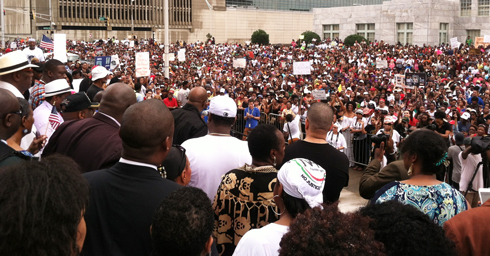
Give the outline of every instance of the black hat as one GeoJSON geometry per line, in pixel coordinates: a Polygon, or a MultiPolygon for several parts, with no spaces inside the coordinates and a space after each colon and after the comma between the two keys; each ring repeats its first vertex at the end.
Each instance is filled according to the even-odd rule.
{"type": "Polygon", "coordinates": [[[162,165],[164,167],[166,175],[166,178],[170,180],[174,180],[181,175],[186,166],[187,160],[187,158],[185,154],[185,150],[183,147],[174,145],[170,150],[162,165]]]}
{"type": "Polygon", "coordinates": [[[91,102],[89,98],[86,94],[85,92],[80,92],[68,96],[62,103],[65,107],[63,111],[67,113],[71,112],[75,112],[90,108],[97,108],[99,107],[99,103],[95,102],[91,102]]]}

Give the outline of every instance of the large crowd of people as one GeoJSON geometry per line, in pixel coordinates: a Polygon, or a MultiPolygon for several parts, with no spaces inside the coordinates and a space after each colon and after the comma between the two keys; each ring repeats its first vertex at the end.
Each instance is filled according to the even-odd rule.
{"type": "Polygon", "coordinates": [[[164,45],[152,39],[127,41],[114,38],[89,42],[67,40],[67,52],[79,55],[79,59],[62,62],[53,58],[32,39],[15,41],[18,49],[2,48],[0,60],[0,140],[0,204],[3,218],[0,222],[0,254],[11,255],[39,254],[44,255],[410,255],[489,255],[490,249],[485,239],[490,227],[483,219],[489,212],[490,201],[482,202],[477,191],[487,185],[488,176],[480,162],[487,157],[485,152],[476,152],[473,142],[483,140],[490,131],[490,48],[465,44],[453,49],[448,45],[428,46],[392,45],[382,42],[357,42],[350,47],[337,39],[287,45],[256,45],[175,42],[169,46],[172,55],[184,51],[185,57],[170,61],[169,77],[165,77],[164,45]],[[359,194],[370,201],[368,205],[352,213],[341,213],[338,208],[341,191],[350,182],[349,171],[362,171],[359,194]],[[149,76],[137,77],[137,52],[148,52],[150,57],[149,76]],[[95,56],[119,56],[110,69],[95,65],[95,56]],[[293,63],[298,61],[309,62],[310,75],[297,75],[293,63]],[[236,59],[244,59],[246,64],[237,64],[236,59]]]}

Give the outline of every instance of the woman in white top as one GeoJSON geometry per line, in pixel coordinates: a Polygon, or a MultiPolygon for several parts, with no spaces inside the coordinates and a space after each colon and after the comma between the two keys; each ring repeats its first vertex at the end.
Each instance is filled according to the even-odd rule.
{"type": "Polygon", "coordinates": [[[322,192],[325,184],[326,172],[322,167],[307,159],[297,158],[289,161],[284,164],[278,172],[277,177],[277,182],[274,188],[274,199],[279,211],[280,219],[259,229],[254,229],[249,231],[242,237],[235,250],[233,255],[246,256],[279,255],[280,243],[282,237],[288,230],[290,223],[298,214],[315,207],[323,203],[323,197],[322,192]]]}
{"type": "Polygon", "coordinates": [[[293,118],[293,114],[287,114],[285,118],[287,122],[284,124],[283,129],[283,133],[286,140],[287,142],[288,140],[288,145],[291,144],[296,141],[300,140],[301,133],[299,127],[299,123],[300,117],[301,116],[297,115],[293,118]]]}
{"type": "Polygon", "coordinates": [[[342,118],[342,120],[338,120],[342,127],[341,133],[342,132],[346,141],[346,147],[344,150],[344,152],[347,156],[352,166],[354,161],[353,149],[352,140],[353,136],[350,131],[351,129],[352,124],[355,122],[356,118],[356,114],[354,113],[355,109],[355,103],[351,101],[349,101],[345,106],[345,112],[342,118]]]}
{"type": "Polygon", "coordinates": [[[346,147],[346,142],[344,136],[340,133],[338,131],[340,124],[338,123],[334,123],[332,126],[332,130],[327,133],[327,137],[326,138],[327,142],[331,145],[336,149],[342,152],[344,152],[344,148],[346,147]]]}

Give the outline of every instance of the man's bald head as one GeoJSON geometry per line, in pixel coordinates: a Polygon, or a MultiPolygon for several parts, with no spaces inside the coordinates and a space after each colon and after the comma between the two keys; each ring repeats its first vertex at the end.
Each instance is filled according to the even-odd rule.
{"type": "MultiPolygon", "coordinates": [[[[130,157],[142,159],[146,156],[150,156],[157,152],[166,140],[168,138],[169,148],[171,145],[174,129],[174,120],[172,114],[163,102],[163,101],[155,99],[150,99],[134,104],[127,109],[123,116],[121,124],[120,134],[123,144],[123,156],[127,153],[130,157]]],[[[162,163],[164,158],[159,162],[162,163]]]]}
{"type": "Polygon", "coordinates": [[[2,103],[2,107],[0,109],[0,117],[2,118],[0,126],[0,139],[6,140],[12,136],[18,129],[21,123],[21,115],[14,113],[20,110],[20,104],[18,100],[14,95],[14,94],[9,91],[4,89],[0,89],[0,102],[2,103]]]}
{"type": "Polygon", "coordinates": [[[208,97],[207,94],[206,90],[202,87],[196,87],[192,89],[191,89],[188,96],[188,103],[193,105],[197,107],[200,113],[206,106],[208,97]]]}
{"type": "Polygon", "coordinates": [[[333,111],[331,107],[326,103],[319,102],[312,104],[308,110],[307,114],[307,118],[309,122],[309,129],[315,132],[327,133],[331,128],[333,121],[333,111]]]}
{"type": "Polygon", "coordinates": [[[122,83],[116,83],[109,86],[102,95],[101,102],[100,101],[99,111],[103,113],[107,114],[119,121],[121,121],[123,115],[127,108],[136,102],[136,96],[134,92],[129,85],[122,83]]]}

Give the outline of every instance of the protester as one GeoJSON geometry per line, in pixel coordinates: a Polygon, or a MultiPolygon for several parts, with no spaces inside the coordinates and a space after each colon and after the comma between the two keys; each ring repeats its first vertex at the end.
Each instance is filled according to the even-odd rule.
{"type": "Polygon", "coordinates": [[[454,188],[459,189],[459,185],[461,178],[461,162],[459,158],[459,154],[464,150],[463,140],[464,142],[464,134],[462,133],[456,133],[454,137],[455,137],[455,145],[450,146],[448,149],[448,159],[451,163],[449,170],[450,170],[448,174],[450,183],[454,188]]]}
{"type": "Polygon", "coordinates": [[[70,157],[76,161],[81,167],[83,172],[88,172],[104,168],[109,168],[118,162],[120,158],[122,148],[121,139],[119,136],[120,124],[123,115],[127,108],[136,102],[133,90],[126,84],[119,83],[109,86],[102,97],[98,112],[91,118],[64,123],[59,128],[53,135],[43,152],[43,156],[47,156],[56,153],[62,154],[70,157]]]}
{"type": "Polygon", "coordinates": [[[324,103],[315,103],[310,106],[305,123],[306,137],[304,140],[296,142],[286,147],[284,162],[288,161],[295,158],[305,158],[314,162],[321,166],[326,171],[328,178],[325,182],[325,188],[323,191],[323,202],[330,203],[336,202],[339,198],[341,190],[347,185],[349,180],[348,167],[348,160],[345,154],[340,152],[326,142],[327,134],[331,127],[333,122],[333,113],[331,107],[324,103]]]}
{"type": "Polygon", "coordinates": [[[329,144],[341,152],[345,152],[343,150],[347,147],[346,142],[344,137],[341,132],[340,134],[339,131],[339,127],[341,127],[342,126],[338,123],[334,123],[332,126],[332,130],[327,133],[327,135],[326,139],[328,144],[329,144]]]}
{"type": "Polygon", "coordinates": [[[108,75],[109,77],[109,72],[105,67],[101,66],[96,66],[98,67],[93,68],[91,73],[92,75],[92,83],[86,92],[89,97],[90,100],[93,101],[96,94],[100,91],[104,90],[107,83],[108,75]]]}
{"type": "Polygon", "coordinates": [[[31,92],[29,100],[34,111],[38,106],[43,104],[45,100],[45,88],[46,84],[50,83],[53,81],[60,79],[66,79],[66,70],[64,64],[58,60],[52,59],[48,61],[43,65],[43,70],[41,79],[35,81],[34,85],[31,89],[31,92]]]}
{"type": "Polygon", "coordinates": [[[279,251],[279,256],[310,255],[314,256],[331,255],[385,255],[385,249],[382,243],[375,240],[375,234],[369,227],[369,219],[357,213],[344,214],[339,211],[337,204],[307,209],[304,213],[300,214],[292,221],[288,232],[285,234],[280,243],[281,248],[279,251]]]}
{"type": "Polygon", "coordinates": [[[2,116],[2,122],[0,122],[0,167],[18,164],[25,160],[30,158],[23,154],[19,153],[8,145],[6,141],[8,139],[18,131],[21,124],[22,117],[22,110],[19,102],[13,93],[5,89],[0,88],[0,102],[2,102],[2,108],[0,108],[0,116],[2,116]]]}
{"type": "Polygon", "coordinates": [[[81,175],[79,167],[70,158],[59,156],[45,158],[40,162],[34,161],[0,169],[0,212],[2,217],[0,221],[0,255],[79,255],[84,245],[84,241],[87,231],[84,216],[88,202],[89,186],[81,175]]]}
{"type": "Polygon", "coordinates": [[[84,119],[93,117],[96,111],[99,106],[99,102],[91,102],[85,92],[80,92],[67,96],[62,103],[62,114],[64,121],[84,119]]]}
{"type": "Polygon", "coordinates": [[[381,204],[370,205],[360,209],[360,214],[371,219],[369,226],[375,233],[375,240],[384,244],[387,255],[421,255],[425,256],[442,255],[457,255],[454,249],[454,244],[445,235],[441,227],[432,221],[429,217],[410,205],[405,205],[395,201],[389,201],[381,204]]]}
{"type": "Polygon", "coordinates": [[[174,91],[172,90],[171,89],[168,93],[168,97],[164,98],[163,102],[164,102],[167,107],[171,110],[178,108],[179,106],[176,98],[172,97],[174,96],[174,91]]]}
{"type": "Polygon", "coordinates": [[[4,55],[0,57],[0,88],[8,90],[13,93],[15,97],[24,98],[23,93],[28,90],[31,85],[33,75],[32,68],[37,66],[29,63],[27,58],[22,51],[15,51],[4,55]]]}
{"type": "Polygon", "coordinates": [[[7,141],[7,145],[9,146],[19,153],[23,154],[31,158],[40,151],[40,150],[44,145],[47,136],[42,135],[34,139],[30,145],[29,148],[25,149],[21,147],[21,142],[23,137],[30,133],[34,123],[33,113],[32,109],[29,104],[25,99],[21,98],[17,98],[19,102],[21,109],[21,124],[18,129],[16,133],[11,136],[7,141]]]}
{"type": "Polygon", "coordinates": [[[461,193],[446,183],[437,180],[435,176],[439,172],[441,172],[446,163],[447,153],[447,148],[446,144],[441,136],[434,136],[434,132],[426,129],[421,129],[412,133],[404,142],[401,150],[405,167],[408,170],[409,180],[395,181],[390,183],[378,190],[370,202],[379,204],[388,201],[393,200],[416,207],[425,214],[435,223],[442,227],[445,222],[457,214],[468,209],[469,206],[461,193]]]}
{"type": "Polygon", "coordinates": [[[150,230],[154,249],[154,255],[159,256],[190,256],[207,255],[210,253],[213,242],[212,234],[213,224],[213,219],[211,205],[205,193],[198,188],[186,187],[177,190],[173,192],[160,203],[155,213],[150,230]]]}
{"type": "Polygon", "coordinates": [[[472,138],[465,138],[463,142],[465,149],[458,155],[458,159],[461,164],[461,175],[460,180],[459,189],[463,194],[471,207],[473,208],[478,206],[479,199],[478,192],[479,189],[484,187],[483,166],[478,164],[483,161],[481,154],[475,154],[471,152],[471,144],[472,138]]]}
{"type": "Polygon", "coordinates": [[[165,160],[162,165],[163,169],[161,170],[164,174],[165,178],[173,181],[180,185],[184,186],[188,185],[191,179],[192,171],[190,167],[190,163],[186,155],[186,151],[182,146],[174,145],[170,150],[165,160]]]}
{"type": "Polygon", "coordinates": [[[288,141],[288,145],[300,140],[301,134],[299,123],[300,119],[300,115],[295,115],[293,119],[293,114],[288,114],[285,116],[286,122],[283,127],[283,132],[284,138],[288,141]]]}
{"type": "Polygon", "coordinates": [[[232,255],[237,245],[244,234],[250,230],[262,227],[272,222],[275,222],[278,218],[274,212],[277,212],[273,196],[273,189],[277,179],[277,173],[276,166],[282,162],[284,156],[285,142],[281,132],[274,125],[262,124],[253,129],[248,138],[248,148],[252,157],[252,161],[251,165],[246,164],[238,168],[232,170],[223,175],[214,200],[213,206],[215,221],[215,228],[213,232],[220,255],[232,255]]]}
{"type": "Polygon", "coordinates": [[[244,135],[243,140],[247,140],[246,139],[249,134],[258,124],[258,120],[260,120],[260,112],[259,108],[255,105],[259,103],[257,102],[258,103],[252,102],[254,103],[251,102],[245,110],[244,108],[244,118],[246,121],[244,131],[244,135]]]}
{"type": "MultiPolygon", "coordinates": [[[[153,250],[149,229],[152,222],[154,211],[163,199],[182,186],[163,178],[163,173],[156,168],[162,164],[171,147],[173,130],[173,119],[170,112],[160,100],[147,100],[130,106],[123,115],[119,134],[121,138],[123,147],[120,160],[112,168],[90,172],[83,174],[90,186],[90,201],[85,214],[88,232],[82,253],[86,255],[106,255],[110,254],[125,255],[151,255],[153,250]]],[[[108,88],[119,85],[115,83],[108,88]]],[[[102,103],[107,95],[105,94],[102,103]]]]}
{"type": "Polygon", "coordinates": [[[203,137],[186,140],[182,145],[185,149],[190,162],[190,166],[193,172],[189,185],[203,189],[206,193],[211,202],[214,200],[222,175],[231,170],[242,166],[246,164],[251,164],[252,160],[248,149],[247,142],[238,140],[230,135],[232,125],[234,124],[237,111],[236,103],[230,98],[226,96],[217,96],[212,99],[210,103],[208,123],[209,134],[203,137]]]}
{"type": "Polygon", "coordinates": [[[273,197],[279,211],[275,214],[279,215],[279,220],[273,223],[267,225],[259,229],[254,229],[247,232],[240,241],[233,255],[279,255],[280,241],[284,234],[288,232],[289,227],[294,218],[300,214],[311,208],[317,207],[323,203],[323,197],[322,192],[325,185],[326,173],[324,169],[320,166],[308,159],[297,158],[286,162],[277,173],[277,181],[274,187],[273,197]]]}
{"type": "Polygon", "coordinates": [[[206,124],[201,117],[200,114],[207,105],[207,95],[206,90],[201,87],[198,87],[191,89],[188,95],[188,101],[182,108],[171,111],[174,118],[175,126],[175,133],[173,139],[173,144],[180,145],[188,139],[201,137],[207,135],[208,129],[206,124]]]}

